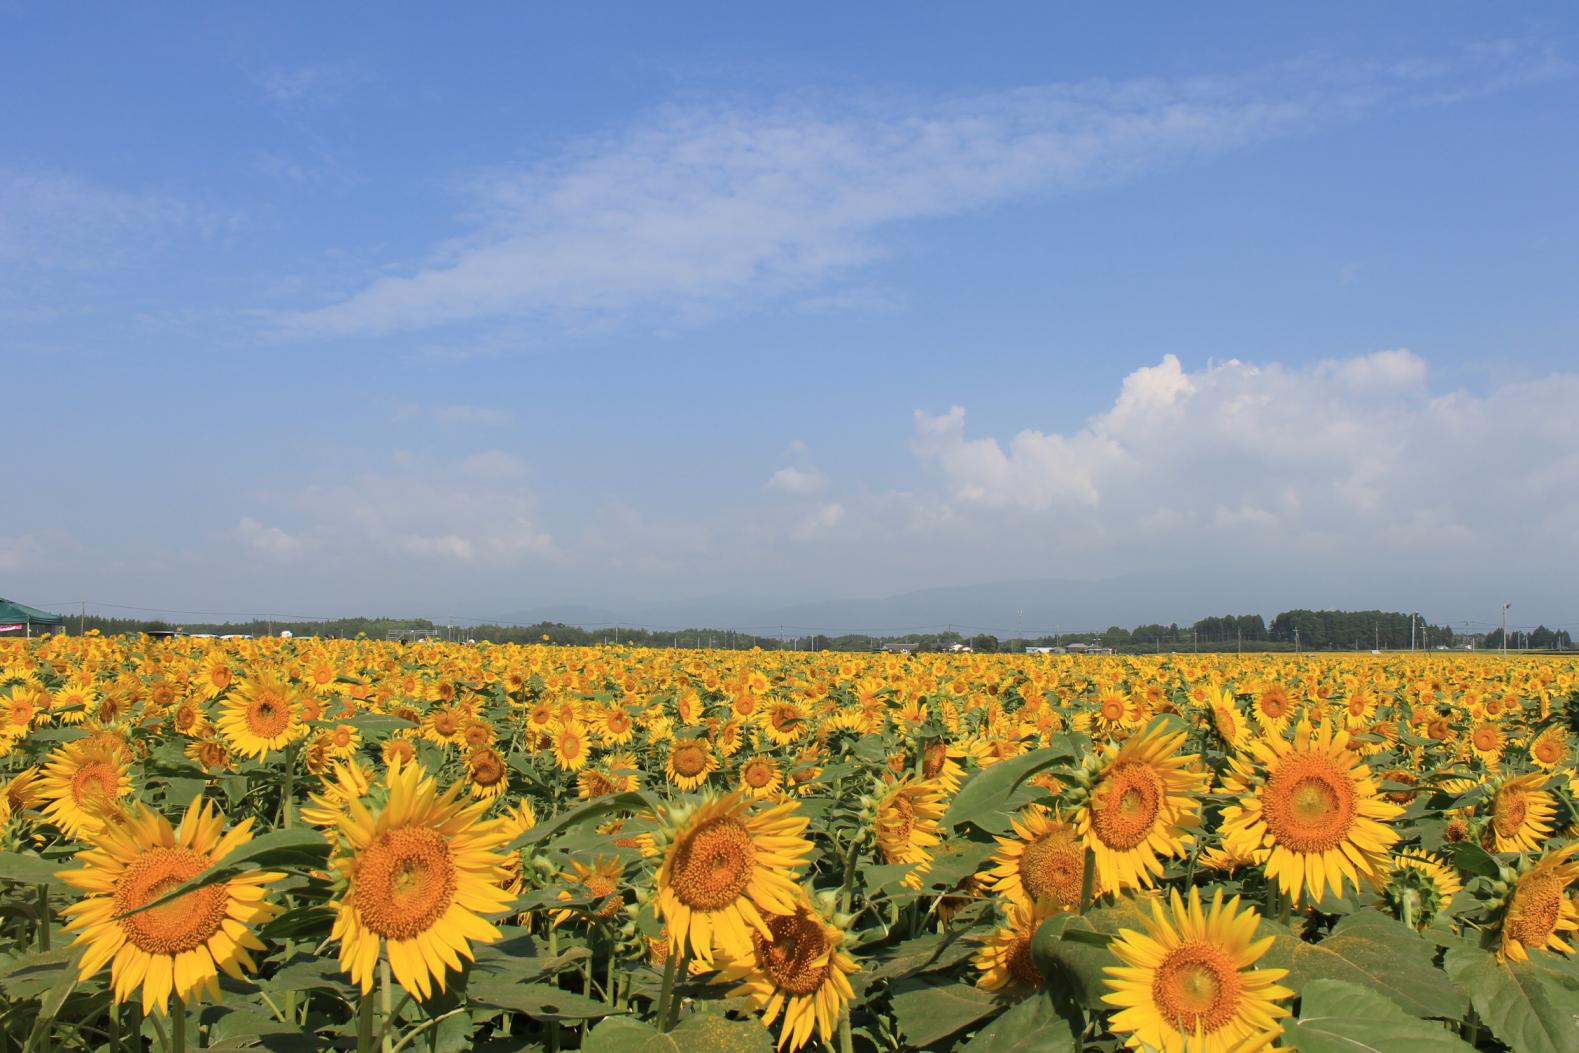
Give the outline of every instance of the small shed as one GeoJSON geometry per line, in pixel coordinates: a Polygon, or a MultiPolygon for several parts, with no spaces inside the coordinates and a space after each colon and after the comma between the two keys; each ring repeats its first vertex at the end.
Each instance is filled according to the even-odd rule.
{"type": "Polygon", "coordinates": [[[19,632],[31,637],[35,628],[56,628],[62,626],[65,620],[62,615],[50,613],[15,602],[0,598],[0,633],[19,632]]]}

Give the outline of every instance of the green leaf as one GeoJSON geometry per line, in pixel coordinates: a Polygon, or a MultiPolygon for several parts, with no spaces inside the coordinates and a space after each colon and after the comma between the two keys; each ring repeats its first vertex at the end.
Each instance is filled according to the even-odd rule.
{"type": "Polygon", "coordinates": [[[1021,1001],[985,1027],[960,1049],[958,1053],[1078,1053],[1080,1046],[1068,1020],[1060,1015],[1047,995],[1037,994],[1021,1001]]]}
{"type": "Polygon", "coordinates": [[[582,1045],[583,1053],[772,1053],[773,1044],[770,1033],[757,1019],[731,1020],[715,1013],[700,1013],[684,1019],[666,1035],[652,1025],[624,1018],[608,1019],[594,1028],[582,1045]]]}
{"type": "Polygon", "coordinates": [[[904,941],[886,953],[882,962],[856,975],[868,981],[900,978],[918,973],[943,969],[962,961],[974,952],[974,945],[961,938],[969,931],[964,927],[956,927],[941,935],[933,934],[904,941]]]}
{"type": "Polygon", "coordinates": [[[21,1001],[39,997],[57,983],[75,955],[71,948],[63,947],[48,951],[34,951],[0,966],[0,992],[4,993],[8,1000],[21,1001]]]}
{"type": "MultiPolygon", "coordinates": [[[[1111,934],[1099,931],[1093,923],[1099,916],[1097,911],[1087,916],[1065,913],[1057,914],[1043,922],[1033,937],[1031,949],[1033,963],[1048,984],[1066,993],[1079,1004],[1093,1008],[1106,1008],[1101,998],[1107,991],[1104,968],[1121,964],[1118,959],[1106,946],[1111,934]]],[[[1112,916],[1106,919],[1114,931],[1119,926],[1112,916]]]]}
{"type": "Polygon", "coordinates": [[[1410,928],[1375,910],[1364,910],[1343,918],[1327,938],[1316,944],[1304,943],[1284,930],[1266,924],[1262,933],[1274,932],[1277,940],[1256,966],[1264,968],[1288,968],[1285,984],[1300,992],[1312,981],[1324,979],[1349,982],[1389,998],[1406,1013],[1418,1017],[1460,1019],[1466,1010],[1466,998],[1434,964],[1435,946],[1410,928]]]}
{"type": "Polygon", "coordinates": [[[416,726],[413,722],[392,715],[379,713],[360,713],[343,722],[352,724],[366,737],[371,738],[385,736],[395,731],[416,726]]]}
{"type": "Polygon", "coordinates": [[[1024,787],[1027,779],[1061,762],[1071,759],[1073,752],[1065,740],[1055,739],[1055,744],[1001,761],[979,771],[967,779],[955,796],[942,820],[944,828],[954,828],[967,821],[988,833],[1001,834],[1010,829],[1010,818],[1022,806],[1042,791],[1034,787],[1024,787]]]}
{"type": "Polygon", "coordinates": [[[78,984],[78,970],[80,952],[73,954],[55,975],[54,982],[41,994],[39,1010],[23,1051],[34,1049],[40,1038],[46,1034],[62,1007],[78,984]]]}
{"type": "Polygon", "coordinates": [[[892,986],[891,1005],[901,1030],[910,1045],[926,1049],[936,1048],[942,1040],[968,1027],[997,1010],[1001,1006],[993,994],[978,987],[957,983],[933,983],[921,978],[898,980],[892,986]]]}
{"type": "Polygon", "coordinates": [[[949,891],[954,889],[964,878],[980,869],[982,863],[998,849],[996,842],[980,842],[965,838],[953,838],[945,841],[937,847],[930,859],[930,864],[923,878],[923,887],[935,891],[949,891]]]}
{"type": "Polygon", "coordinates": [[[574,808],[563,811],[548,819],[542,821],[516,838],[509,847],[507,851],[516,851],[546,839],[560,831],[614,811],[644,811],[651,807],[648,797],[640,791],[629,791],[594,799],[574,808]]]}
{"type": "Polygon", "coordinates": [[[354,992],[348,974],[342,971],[338,959],[334,956],[319,956],[302,953],[294,956],[266,980],[258,979],[259,986],[270,992],[288,992],[318,990],[331,990],[347,995],[354,992]]]}
{"type": "Polygon", "coordinates": [[[1315,980],[1301,991],[1301,1010],[1298,1020],[1285,1022],[1285,1041],[1302,1053],[1472,1053],[1474,1049],[1438,1022],[1422,1020],[1403,1011],[1394,1002],[1360,985],[1334,980],[1315,980]]]}
{"type": "Polygon", "coordinates": [[[1471,841],[1459,841],[1450,846],[1451,854],[1456,867],[1466,878],[1485,877],[1495,879],[1499,876],[1501,867],[1494,857],[1478,844],[1471,841]]]}
{"type": "Polygon", "coordinates": [[[619,1014],[623,1011],[577,993],[561,989],[549,983],[515,983],[499,977],[474,974],[467,988],[468,998],[475,1004],[523,1013],[535,1019],[551,1021],[591,1019],[619,1014]]]}
{"type": "Polygon", "coordinates": [[[0,878],[23,884],[48,884],[57,888],[72,888],[58,877],[59,871],[67,867],[33,854],[0,851],[0,878]]]}
{"type": "Polygon", "coordinates": [[[1570,1053],[1579,1047],[1579,995],[1534,961],[1501,963],[1491,954],[1478,948],[1459,946],[1448,949],[1445,960],[1446,973],[1468,993],[1476,1011],[1497,1038],[1518,1053],[1570,1053]]]}

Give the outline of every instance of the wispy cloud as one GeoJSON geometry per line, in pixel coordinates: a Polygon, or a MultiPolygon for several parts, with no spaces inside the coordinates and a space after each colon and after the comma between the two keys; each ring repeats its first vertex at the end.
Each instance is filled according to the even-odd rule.
{"type": "Polygon", "coordinates": [[[277,67],[264,71],[256,77],[257,84],[264,97],[272,103],[289,106],[318,105],[333,103],[371,80],[370,73],[360,65],[342,62],[327,62],[289,67],[277,67]]]}
{"type": "Polygon", "coordinates": [[[66,172],[0,166],[0,268],[15,266],[36,270],[90,271],[121,265],[146,254],[179,233],[210,231],[221,223],[220,218],[207,209],[157,192],[136,192],[108,187],[66,172]]]}
{"type": "Polygon", "coordinates": [[[1207,158],[1258,141],[1344,120],[1381,107],[1435,101],[1453,92],[1499,89],[1531,75],[1525,49],[1513,46],[1426,63],[1355,67],[1310,61],[1250,76],[1044,85],[962,99],[668,110],[621,134],[579,142],[543,165],[472,180],[472,229],[402,276],[381,276],[342,301],[282,317],[286,330],[305,335],[366,335],[507,318],[555,319],[562,322],[649,317],[667,325],[797,289],[811,303],[826,302],[825,282],[863,267],[889,251],[883,232],[905,222],[950,216],[1014,198],[1067,192],[1129,180],[1160,167],[1207,158]]]}

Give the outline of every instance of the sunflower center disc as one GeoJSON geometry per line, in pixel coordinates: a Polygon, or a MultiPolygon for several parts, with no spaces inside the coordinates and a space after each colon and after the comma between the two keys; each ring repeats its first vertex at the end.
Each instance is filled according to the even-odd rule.
{"type": "Polygon", "coordinates": [[[1026,846],[1021,856],[1019,870],[1022,885],[1032,900],[1050,896],[1063,904],[1079,902],[1084,863],[1083,853],[1067,831],[1054,830],[1039,837],[1026,846]]]}
{"type": "MultiPolygon", "coordinates": [[[[120,924],[127,941],[148,954],[172,955],[201,946],[218,930],[227,913],[228,885],[222,882],[198,889],[165,903],[122,918],[120,924]]],[[[159,899],[208,868],[209,858],[188,848],[156,847],[146,850],[124,870],[116,882],[113,907],[118,915],[159,899]]]]}
{"type": "Polygon", "coordinates": [[[1526,947],[1545,947],[1559,919],[1563,887],[1561,882],[1546,874],[1532,878],[1526,878],[1519,886],[1510,905],[1504,925],[1507,934],[1526,947]]]}
{"type": "Polygon", "coordinates": [[[1162,1017],[1181,1032],[1192,1033],[1199,1030],[1210,1034],[1235,1017],[1240,1002],[1241,984],[1239,973],[1223,949],[1210,944],[1190,943],[1173,949],[1158,968],[1153,983],[1153,996],[1162,1017]]]}
{"type": "Polygon", "coordinates": [[[1163,790],[1158,774],[1147,764],[1123,761],[1110,769],[1094,792],[1091,804],[1091,822],[1099,838],[1107,847],[1117,850],[1129,850],[1139,845],[1151,834],[1160,809],[1163,790]]]}
{"type": "Polygon", "coordinates": [[[447,841],[436,831],[424,828],[402,828],[382,833],[358,855],[353,878],[352,900],[361,922],[378,935],[391,939],[410,939],[430,929],[447,911],[456,889],[456,873],[447,841]]]}
{"type": "Polygon", "coordinates": [[[677,846],[673,871],[673,885],[676,896],[693,910],[710,911],[720,909],[735,901],[749,885],[754,866],[754,851],[750,832],[741,821],[728,816],[722,816],[701,825],[696,831],[677,846]]]}
{"type": "Polygon", "coordinates": [[[1500,793],[1495,800],[1493,824],[1498,835],[1510,838],[1516,836],[1523,825],[1527,812],[1527,800],[1524,793],[1516,790],[1500,793]]]}
{"type": "Polygon", "coordinates": [[[686,742],[675,748],[671,757],[671,762],[678,775],[689,778],[700,774],[706,767],[707,758],[705,748],[694,742],[686,742]]]}
{"type": "Polygon", "coordinates": [[[753,929],[754,948],[759,965],[779,989],[796,996],[812,995],[821,987],[828,971],[828,963],[813,965],[827,951],[827,940],[818,923],[804,912],[793,915],[769,918],[767,924],[774,937],[771,944],[753,929]]]}
{"type": "Polygon", "coordinates": [[[1277,843],[1295,852],[1323,852],[1336,847],[1347,836],[1356,814],[1355,794],[1351,780],[1330,758],[1311,754],[1293,754],[1286,758],[1269,778],[1262,797],[1265,820],[1277,843]]]}

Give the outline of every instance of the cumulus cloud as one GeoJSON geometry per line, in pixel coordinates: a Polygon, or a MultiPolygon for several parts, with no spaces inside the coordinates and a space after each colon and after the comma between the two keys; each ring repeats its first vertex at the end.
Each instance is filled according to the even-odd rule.
{"type": "Polygon", "coordinates": [[[1128,180],[1156,167],[1209,157],[1251,143],[1394,105],[1442,100],[1441,88],[1483,83],[1505,85],[1537,68],[1516,48],[1507,53],[1458,56],[1426,69],[1417,64],[1357,68],[1314,62],[1238,77],[1038,85],[966,98],[666,109],[639,127],[577,143],[529,170],[496,172],[471,182],[470,229],[397,275],[383,274],[341,301],[283,317],[286,330],[305,335],[366,335],[509,317],[554,317],[579,320],[654,315],[666,320],[709,314],[744,299],[801,289],[806,304],[838,302],[816,287],[886,253],[885,231],[900,223],[959,214],[1006,200],[1128,180]]]}
{"type": "Polygon", "coordinates": [[[275,526],[266,526],[252,517],[241,517],[234,534],[248,550],[257,555],[271,559],[288,560],[300,555],[306,546],[302,539],[294,536],[275,526]]]}
{"type": "Polygon", "coordinates": [[[1504,383],[1484,392],[1432,393],[1425,359],[1400,348],[1297,368],[1230,360],[1188,372],[1174,355],[1128,375],[1112,406],[1069,432],[1024,429],[1006,441],[967,435],[965,409],[916,414],[913,448],[941,479],[944,508],[961,517],[1009,512],[1034,515],[1049,537],[1136,556],[1152,545],[1215,557],[1238,546],[1376,563],[1387,552],[1475,554],[1512,543],[1569,546],[1579,513],[1579,374],[1558,374],[1533,382],[1504,383]]]}
{"type": "Polygon", "coordinates": [[[769,477],[766,486],[769,490],[791,497],[804,497],[817,494],[827,488],[829,479],[815,466],[809,445],[798,439],[789,444],[785,452],[786,464],[778,469],[769,477]]]}
{"type": "Polygon", "coordinates": [[[44,547],[36,536],[29,534],[0,536],[0,572],[11,573],[18,573],[35,570],[44,558],[44,547]]]}

